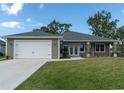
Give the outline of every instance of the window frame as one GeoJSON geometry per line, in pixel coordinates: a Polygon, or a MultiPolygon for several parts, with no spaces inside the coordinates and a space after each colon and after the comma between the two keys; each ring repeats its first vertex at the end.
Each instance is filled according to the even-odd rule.
{"type": "Polygon", "coordinates": [[[95,53],[105,53],[106,47],[105,48],[105,43],[95,43],[95,53]],[[104,45],[104,51],[101,51],[101,47],[99,47],[99,51],[96,51],[96,45],[100,45],[98,46],[104,45]]]}
{"type": "Polygon", "coordinates": [[[81,53],[85,53],[85,48],[85,44],[80,44],[79,47],[79,52],[81,53]],[[81,45],[83,45],[84,47],[84,51],[80,51],[81,45]]]}

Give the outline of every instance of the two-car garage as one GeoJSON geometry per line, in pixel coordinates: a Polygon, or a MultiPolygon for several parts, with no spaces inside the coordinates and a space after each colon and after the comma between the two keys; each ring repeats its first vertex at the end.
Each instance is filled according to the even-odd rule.
{"type": "Polygon", "coordinates": [[[8,58],[13,59],[13,58],[17,59],[26,58],[34,58],[51,59],[59,59],[60,57],[60,41],[63,37],[57,34],[54,34],[40,31],[37,31],[33,32],[28,32],[17,34],[6,36],[7,41],[6,52],[6,56],[8,56],[8,58]]]}
{"type": "Polygon", "coordinates": [[[52,51],[51,53],[52,47],[52,41],[50,40],[15,40],[14,43],[14,58],[46,58],[51,59],[52,51]]]}

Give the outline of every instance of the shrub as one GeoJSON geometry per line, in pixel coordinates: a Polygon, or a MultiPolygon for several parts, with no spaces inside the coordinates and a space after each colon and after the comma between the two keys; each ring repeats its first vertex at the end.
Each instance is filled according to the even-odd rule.
{"type": "Polygon", "coordinates": [[[6,55],[1,52],[0,53],[0,56],[3,56],[6,55]]]}
{"type": "Polygon", "coordinates": [[[63,50],[62,54],[64,58],[68,58],[68,48],[63,48],[63,50]]]}

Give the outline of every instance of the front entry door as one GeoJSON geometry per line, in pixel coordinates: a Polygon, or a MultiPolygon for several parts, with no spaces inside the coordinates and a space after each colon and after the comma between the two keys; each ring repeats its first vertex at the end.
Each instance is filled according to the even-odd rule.
{"type": "Polygon", "coordinates": [[[78,47],[77,45],[70,45],[69,51],[70,53],[69,52],[70,56],[79,56],[79,52],[78,47]]]}

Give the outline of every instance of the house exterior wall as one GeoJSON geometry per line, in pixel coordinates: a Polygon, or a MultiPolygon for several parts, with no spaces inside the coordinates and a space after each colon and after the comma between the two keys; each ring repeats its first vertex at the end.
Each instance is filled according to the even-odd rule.
{"type": "Polygon", "coordinates": [[[58,52],[59,51],[61,50],[58,50],[58,46],[59,48],[58,43],[58,39],[52,39],[52,59],[57,59],[59,55],[58,52]]]}
{"type": "Polygon", "coordinates": [[[110,56],[109,51],[109,43],[104,43],[105,45],[105,51],[106,52],[102,53],[95,52],[95,43],[91,43],[91,56],[110,56]]]}
{"type": "MultiPolygon", "coordinates": [[[[90,42],[90,56],[94,56],[92,57],[97,56],[110,56],[109,51],[109,44],[111,43],[103,42],[101,43],[105,44],[105,51],[106,52],[102,53],[95,52],[95,46],[96,42],[90,42]]],[[[87,55],[87,50],[88,52],[87,47],[87,42],[77,42],[79,43],[71,42],[63,42],[63,47],[65,45],[69,45],[73,44],[80,45],[83,43],[85,46],[85,51],[82,53],[79,52],[79,56],[84,57],[88,56],[87,55]]],[[[99,41],[99,43],[100,43],[100,42],[99,41]]]]}
{"type": "Polygon", "coordinates": [[[15,38],[10,38],[8,39],[7,40],[7,54],[6,54],[9,58],[13,58],[14,50],[14,40],[52,40],[52,59],[57,59],[58,57],[58,50],[59,52],[58,47],[58,38],[54,38],[56,39],[53,38],[49,39],[51,38],[47,39],[43,38],[45,39],[33,38],[19,38],[13,39],[15,38]]]}

